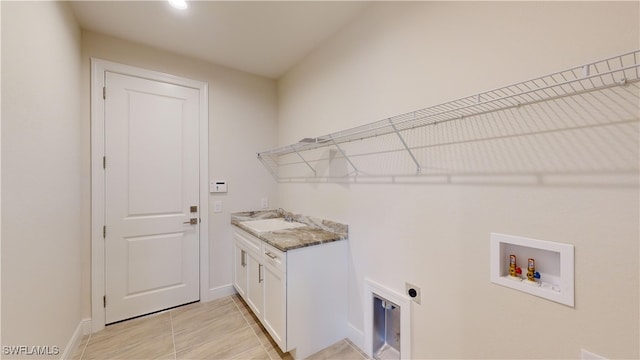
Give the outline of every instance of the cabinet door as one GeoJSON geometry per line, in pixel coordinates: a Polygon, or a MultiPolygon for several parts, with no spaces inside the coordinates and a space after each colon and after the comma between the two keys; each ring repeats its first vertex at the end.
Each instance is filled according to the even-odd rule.
{"type": "Polygon", "coordinates": [[[247,283],[248,278],[247,265],[247,260],[248,256],[246,250],[242,247],[236,242],[234,244],[234,278],[233,283],[236,290],[241,297],[246,301],[247,283]]]}
{"type": "Polygon", "coordinates": [[[248,274],[247,289],[247,297],[246,299],[247,303],[259,320],[263,318],[264,300],[264,271],[263,266],[255,256],[253,253],[247,253],[246,257],[247,259],[247,270],[248,274]]]}
{"type": "Polygon", "coordinates": [[[263,324],[274,340],[283,352],[287,352],[286,335],[286,273],[283,273],[275,268],[270,266],[264,266],[264,295],[263,324]]]}

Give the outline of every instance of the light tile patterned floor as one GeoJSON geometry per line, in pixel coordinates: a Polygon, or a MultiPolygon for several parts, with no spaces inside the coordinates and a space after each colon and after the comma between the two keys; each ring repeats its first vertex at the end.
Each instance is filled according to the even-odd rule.
{"type": "MultiPolygon", "coordinates": [[[[164,312],[108,326],[101,332],[84,336],[72,360],[121,359],[258,359],[292,359],[288,353],[282,353],[240,297],[234,295],[211,302],[191,304],[164,312]]],[[[339,359],[367,359],[360,351],[347,340],[343,340],[309,357],[308,360],[339,359]]]]}

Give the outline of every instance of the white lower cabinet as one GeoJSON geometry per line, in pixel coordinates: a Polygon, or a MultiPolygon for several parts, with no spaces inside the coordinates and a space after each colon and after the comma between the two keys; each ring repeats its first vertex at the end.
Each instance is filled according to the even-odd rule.
{"type": "Polygon", "coordinates": [[[279,271],[271,266],[264,265],[264,305],[262,322],[264,326],[281,349],[286,348],[286,274],[279,271]]]}
{"type": "Polygon", "coordinates": [[[347,325],[347,241],[338,241],[296,249],[283,252],[238,228],[234,228],[234,286],[238,294],[242,297],[283,352],[289,352],[295,359],[304,358],[346,337],[347,325]]]}
{"type": "Polygon", "coordinates": [[[234,269],[233,276],[234,274],[233,283],[235,288],[241,297],[245,298],[247,289],[247,252],[238,242],[234,242],[234,269]]]}
{"type": "Polygon", "coordinates": [[[263,266],[257,256],[249,252],[247,255],[247,277],[248,275],[246,296],[245,300],[251,309],[258,318],[262,317],[264,306],[264,301],[263,266]]]}

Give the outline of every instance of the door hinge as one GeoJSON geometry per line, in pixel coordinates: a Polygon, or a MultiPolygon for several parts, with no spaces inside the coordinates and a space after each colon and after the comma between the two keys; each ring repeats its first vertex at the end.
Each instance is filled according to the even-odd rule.
{"type": "Polygon", "coordinates": [[[103,169],[106,169],[106,156],[103,156],[103,169]]]}
{"type": "Polygon", "coordinates": [[[106,226],[103,226],[103,238],[106,238],[106,226]]]}
{"type": "Polygon", "coordinates": [[[106,99],[106,87],[103,87],[103,99],[107,100],[106,99]]]}
{"type": "Polygon", "coordinates": [[[103,307],[106,308],[106,295],[104,295],[103,298],[103,307]]]}

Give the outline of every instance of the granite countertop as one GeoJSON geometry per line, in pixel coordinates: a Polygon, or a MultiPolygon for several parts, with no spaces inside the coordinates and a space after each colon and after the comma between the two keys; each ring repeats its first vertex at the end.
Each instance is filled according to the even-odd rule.
{"type": "Polygon", "coordinates": [[[336,241],[348,239],[348,225],[337,223],[332,221],[314,218],[298,214],[294,214],[286,212],[281,209],[277,210],[267,210],[240,212],[231,214],[231,223],[241,229],[253,235],[280,250],[284,251],[336,241]],[[286,216],[292,217],[294,221],[305,224],[305,226],[290,229],[262,232],[256,232],[241,223],[246,221],[283,218],[286,216]]]}

